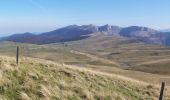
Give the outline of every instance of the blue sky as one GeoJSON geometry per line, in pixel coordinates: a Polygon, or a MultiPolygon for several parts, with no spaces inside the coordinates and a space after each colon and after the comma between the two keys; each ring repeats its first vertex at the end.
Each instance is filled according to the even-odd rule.
{"type": "Polygon", "coordinates": [[[6,34],[28,32],[40,32],[49,31],[60,27],[69,25],[74,24],[82,25],[83,24],[94,24],[99,25],[108,24],[122,26],[122,27],[134,25],[152,27],[150,28],[163,29],[170,28],[170,0],[0,0],[0,34],[6,34]]]}

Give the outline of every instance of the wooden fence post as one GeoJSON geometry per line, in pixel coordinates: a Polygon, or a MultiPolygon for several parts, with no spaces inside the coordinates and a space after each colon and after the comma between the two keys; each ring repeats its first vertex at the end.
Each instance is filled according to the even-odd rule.
{"type": "Polygon", "coordinates": [[[16,57],[16,63],[18,66],[19,60],[19,46],[17,46],[16,57]]]}
{"type": "Polygon", "coordinates": [[[165,84],[166,86],[165,82],[162,82],[160,93],[159,100],[163,100],[164,91],[165,89],[165,84]]]}

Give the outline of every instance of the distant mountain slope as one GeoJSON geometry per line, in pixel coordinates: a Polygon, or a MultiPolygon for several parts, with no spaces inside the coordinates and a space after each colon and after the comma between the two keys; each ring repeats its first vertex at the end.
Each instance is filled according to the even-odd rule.
{"type": "Polygon", "coordinates": [[[158,33],[158,31],[156,31],[156,30],[145,27],[131,26],[130,27],[122,28],[119,34],[123,36],[132,37],[130,36],[135,37],[149,37],[150,35],[158,33]]]}
{"type": "Polygon", "coordinates": [[[162,44],[161,37],[160,37],[156,34],[160,34],[160,32],[156,30],[145,27],[133,26],[129,26],[131,27],[124,28],[121,30],[119,34],[122,36],[126,37],[135,38],[145,43],[158,44],[162,44]]]}
{"type": "Polygon", "coordinates": [[[82,26],[72,25],[70,26],[69,26],[59,29],[49,32],[48,32],[38,35],[38,40],[39,38],[38,44],[44,44],[51,43],[60,42],[71,41],[83,39],[89,37],[89,34],[96,32],[97,32],[97,30],[95,26],[91,25],[84,25],[82,26]]]}
{"type": "Polygon", "coordinates": [[[70,26],[69,26],[62,28],[52,31],[43,33],[38,35],[30,34],[32,33],[16,34],[12,35],[8,37],[5,37],[0,40],[3,40],[17,42],[27,43],[42,44],[46,44],[50,43],[61,42],[77,40],[83,39],[89,37],[90,34],[93,33],[97,32],[97,28],[95,26],[91,25],[84,25],[82,26],[72,25],[70,26]]]}
{"type": "Polygon", "coordinates": [[[21,34],[15,34],[8,37],[1,38],[4,40],[9,41],[20,42],[33,43],[34,43],[34,42],[36,39],[37,38],[35,34],[29,33],[25,33],[21,34]]]}
{"type": "Polygon", "coordinates": [[[170,28],[166,29],[162,29],[158,31],[165,32],[170,32],[170,28]]]}
{"type": "Polygon", "coordinates": [[[106,25],[102,26],[88,25],[76,26],[78,25],[69,25],[71,26],[64,27],[53,31],[47,32],[38,35],[30,34],[32,33],[17,34],[7,37],[0,39],[3,40],[17,42],[27,43],[42,44],[46,44],[60,42],[73,41],[87,38],[91,36],[91,34],[96,33],[103,33],[104,35],[115,36],[121,36],[125,37],[134,38],[145,43],[157,44],[166,45],[170,45],[170,32],[161,32],[150,28],[137,26],[133,26],[122,28],[118,26],[114,26],[106,25]]]}

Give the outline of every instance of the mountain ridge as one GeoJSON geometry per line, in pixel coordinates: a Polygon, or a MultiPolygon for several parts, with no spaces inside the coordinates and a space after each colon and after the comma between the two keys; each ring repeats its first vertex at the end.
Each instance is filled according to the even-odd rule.
{"type": "Polygon", "coordinates": [[[155,44],[164,45],[170,45],[170,32],[163,32],[146,27],[140,26],[136,26],[122,27],[109,25],[107,24],[102,26],[98,26],[90,24],[91,25],[80,25],[82,26],[75,25],[71,25],[54,30],[49,32],[45,32],[37,35],[31,33],[17,34],[12,35],[7,37],[1,38],[1,41],[9,41],[25,43],[42,44],[47,44],[52,43],[63,42],[79,40],[84,39],[90,37],[91,34],[96,33],[103,33],[104,35],[115,36],[119,36],[131,38],[134,38],[145,43],[155,44]]]}

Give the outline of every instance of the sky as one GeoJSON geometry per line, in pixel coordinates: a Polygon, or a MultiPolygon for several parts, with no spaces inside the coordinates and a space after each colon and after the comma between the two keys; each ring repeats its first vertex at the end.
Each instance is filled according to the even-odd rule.
{"type": "Polygon", "coordinates": [[[49,31],[65,26],[75,24],[79,25],[88,24],[102,25],[106,24],[115,25],[123,27],[136,25],[139,26],[143,26],[150,27],[156,29],[165,29],[170,28],[170,0],[0,0],[0,35],[5,35],[17,33],[31,32],[35,32],[37,33],[49,31]]]}

